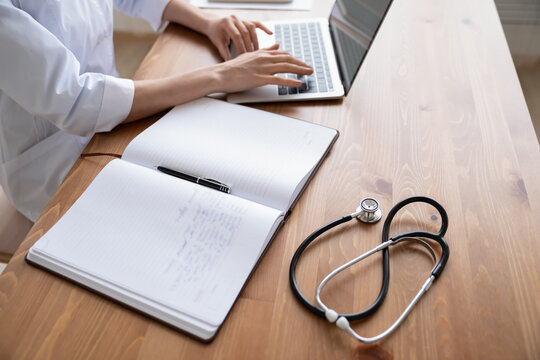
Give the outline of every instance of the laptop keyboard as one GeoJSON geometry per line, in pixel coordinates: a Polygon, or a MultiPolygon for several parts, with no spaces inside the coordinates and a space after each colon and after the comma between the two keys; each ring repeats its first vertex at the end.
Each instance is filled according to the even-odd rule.
{"type": "Polygon", "coordinates": [[[280,50],[288,51],[290,54],[311,66],[314,70],[313,74],[308,76],[292,74],[278,74],[278,76],[291,79],[298,79],[302,81],[302,85],[298,87],[294,87],[278,86],[278,95],[285,95],[307,93],[321,93],[333,91],[333,86],[329,70],[328,62],[321,32],[320,23],[316,22],[292,24],[275,24],[275,34],[276,42],[280,44],[280,50]]]}

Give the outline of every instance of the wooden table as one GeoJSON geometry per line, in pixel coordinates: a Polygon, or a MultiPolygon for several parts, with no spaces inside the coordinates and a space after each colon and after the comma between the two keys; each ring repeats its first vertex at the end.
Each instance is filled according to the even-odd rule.
{"type": "MultiPolygon", "coordinates": [[[[540,150],[496,11],[492,0],[395,0],[381,31],[348,96],[344,100],[260,105],[256,107],[339,129],[340,138],[258,266],[212,344],[205,344],[25,263],[26,250],[62,216],[110,158],[94,158],[78,161],[0,278],[0,358],[33,358],[72,359],[76,358],[289,359],[344,359],[357,357],[419,359],[526,359],[540,358],[540,261],[536,260],[540,253],[540,150]],[[452,252],[445,272],[395,333],[376,346],[363,346],[343,332],[299,306],[288,286],[288,264],[298,244],[315,228],[354,210],[363,196],[375,196],[386,211],[399,200],[418,193],[434,197],[446,207],[451,222],[447,237],[452,252]]],[[[321,239],[319,245],[308,251],[298,267],[298,279],[304,292],[313,294],[317,283],[330,269],[380,243],[381,222],[373,226],[351,223],[321,239]]],[[[386,302],[375,316],[353,327],[363,335],[379,333],[395,319],[427,277],[432,263],[420,248],[402,245],[391,250],[391,286],[386,302]]],[[[217,62],[217,53],[205,38],[179,26],[169,26],[153,47],[136,74],[137,79],[160,77],[217,62]]],[[[379,289],[380,272],[378,255],[340,276],[322,296],[339,311],[361,310],[374,299],[379,289]]],[[[129,141],[158,117],[95,136],[86,151],[122,152],[129,141]]],[[[423,226],[435,229],[438,223],[431,208],[418,206],[403,212],[393,232],[423,226]]],[[[260,19],[328,15],[332,1],[314,0],[313,12],[236,12],[245,17],[260,19]]]]}

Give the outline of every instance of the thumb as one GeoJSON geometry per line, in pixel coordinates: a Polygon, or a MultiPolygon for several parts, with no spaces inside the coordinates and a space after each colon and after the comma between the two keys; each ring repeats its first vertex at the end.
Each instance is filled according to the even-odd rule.
{"type": "Polygon", "coordinates": [[[231,55],[227,45],[226,44],[222,42],[218,42],[216,45],[217,48],[222,58],[226,61],[230,60],[231,59],[231,55]]]}

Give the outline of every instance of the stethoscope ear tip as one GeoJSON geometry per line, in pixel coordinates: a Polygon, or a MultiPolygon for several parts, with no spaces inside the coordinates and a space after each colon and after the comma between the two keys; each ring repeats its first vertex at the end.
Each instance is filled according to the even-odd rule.
{"type": "Polygon", "coordinates": [[[339,328],[343,330],[348,331],[350,328],[349,322],[345,317],[341,316],[342,317],[339,317],[336,323],[336,324],[339,328]]]}
{"type": "Polygon", "coordinates": [[[338,313],[335,311],[331,309],[327,309],[325,313],[326,319],[331,323],[335,323],[338,318],[338,313]]]}

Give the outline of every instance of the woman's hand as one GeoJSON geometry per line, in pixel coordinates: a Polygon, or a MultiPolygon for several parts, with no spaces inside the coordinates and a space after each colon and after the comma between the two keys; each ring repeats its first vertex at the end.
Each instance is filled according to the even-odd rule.
{"type": "Polygon", "coordinates": [[[231,40],[239,54],[258,50],[259,46],[256,31],[257,27],[269,34],[273,34],[270,30],[258,21],[250,21],[242,20],[234,15],[224,17],[214,16],[207,18],[204,32],[218,50],[223,59],[227,61],[231,59],[231,55],[229,49],[229,45],[231,40]]]}
{"type": "Polygon", "coordinates": [[[165,8],[163,14],[163,20],[175,22],[181,24],[201,33],[206,35],[216,47],[224,60],[230,60],[231,56],[228,45],[232,42],[235,46],[239,54],[258,50],[259,46],[256,31],[257,27],[268,34],[273,34],[270,30],[258,21],[248,21],[242,20],[234,15],[226,16],[219,16],[213,13],[202,10],[190,4],[189,1],[181,0],[171,0],[165,8]]]}
{"type": "Polygon", "coordinates": [[[303,75],[309,75],[313,73],[313,69],[303,62],[293,57],[287,52],[277,50],[280,45],[276,44],[268,48],[243,54],[232,60],[216,65],[215,68],[218,78],[218,91],[227,92],[238,92],[265,85],[273,84],[293,87],[302,85],[301,80],[284,78],[274,75],[282,73],[291,73],[303,75]]]}
{"type": "Polygon", "coordinates": [[[124,122],[129,122],[149,116],[173,106],[193,100],[212,93],[221,92],[238,92],[265,85],[271,84],[289,86],[300,86],[302,82],[296,79],[288,79],[277,76],[274,74],[289,73],[308,75],[314,70],[306,64],[284,51],[278,51],[278,43],[271,47],[242,54],[236,58],[222,63],[197,69],[183,74],[179,74],[169,77],[150,80],[140,80],[134,81],[135,89],[133,103],[130,113],[124,122]]]}

